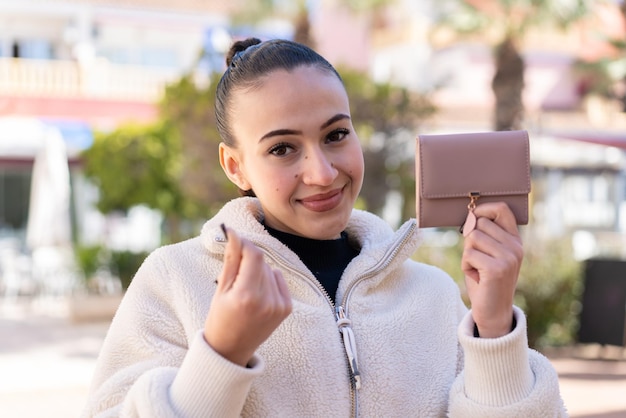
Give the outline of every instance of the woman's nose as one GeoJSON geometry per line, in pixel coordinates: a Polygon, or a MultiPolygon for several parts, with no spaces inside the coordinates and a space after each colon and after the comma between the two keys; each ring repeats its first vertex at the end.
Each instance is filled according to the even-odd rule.
{"type": "Polygon", "coordinates": [[[329,156],[320,150],[320,151],[307,153],[304,157],[304,165],[303,180],[305,184],[320,185],[324,186],[331,185],[334,181],[339,171],[335,167],[329,156]]]}

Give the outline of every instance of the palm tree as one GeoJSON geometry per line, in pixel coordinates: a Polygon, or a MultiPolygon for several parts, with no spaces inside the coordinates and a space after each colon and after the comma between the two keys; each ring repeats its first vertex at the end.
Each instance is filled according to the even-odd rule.
{"type": "MultiPolygon", "coordinates": [[[[626,112],[626,37],[622,36],[613,37],[605,36],[604,39],[607,44],[613,47],[613,53],[605,55],[594,60],[579,59],[574,64],[574,68],[581,81],[581,89],[580,93],[583,95],[595,95],[610,101],[616,100],[620,102],[623,112],[626,112]]],[[[624,25],[626,23],[626,1],[622,1],[619,5],[612,5],[620,14],[624,25]]]]}
{"type": "MultiPolygon", "coordinates": [[[[620,6],[620,12],[621,12],[624,24],[626,24],[626,0],[622,0],[620,6]]],[[[618,47],[622,52],[626,53],[626,38],[619,41],[615,42],[616,47],[618,47]]],[[[626,113],[626,91],[623,91],[621,97],[622,107],[622,111],[626,113]]],[[[626,74],[624,74],[622,78],[622,83],[626,88],[626,74]]]]}
{"type": "MultiPolygon", "coordinates": [[[[313,34],[311,32],[309,1],[305,0],[298,0],[291,2],[272,0],[257,0],[259,1],[246,3],[244,8],[239,9],[233,16],[233,23],[241,25],[255,24],[269,17],[281,17],[293,23],[294,31],[293,40],[313,48],[315,47],[315,42],[313,34]]],[[[356,13],[364,13],[372,17],[376,16],[377,12],[381,8],[393,3],[394,0],[335,0],[338,5],[345,7],[356,13]]]]}
{"type": "Polygon", "coordinates": [[[564,29],[587,14],[589,10],[589,0],[451,0],[454,2],[439,3],[441,14],[439,19],[440,27],[452,27],[459,35],[480,34],[492,40],[493,44],[495,71],[491,84],[495,99],[494,120],[494,129],[499,130],[520,129],[524,116],[524,108],[522,98],[525,63],[520,51],[520,45],[529,29],[546,26],[564,29]]]}
{"type": "Polygon", "coordinates": [[[314,43],[310,31],[309,15],[306,0],[298,0],[290,2],[271,0],[259,0],[252,2],[243,2],[240,7],[236,8],[231,17],[233,27],[252,27],[269,18],[281,18],[292,23],[294,28],[294,40],[310,47],[314,47],[314,43]]]}

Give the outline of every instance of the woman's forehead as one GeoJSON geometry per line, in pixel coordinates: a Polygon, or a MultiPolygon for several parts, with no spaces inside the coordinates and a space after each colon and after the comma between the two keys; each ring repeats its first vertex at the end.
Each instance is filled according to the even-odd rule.
{"type": "MultiPolygon", "coordinates": [[[[263,89],[266,85],[283,84],[292,89],[298,89],[303,87],[303,82],[307,84],[322,84],[330,86],[341,86],[343,90],[343,84],[336,74],[325,68],[313,65],[302,65],[291,69],[276,69],[258,77],[256,81],[248,86],[241,89],[245,93],[263,89]]],[[[275,93],[284,93],[284,91],[275,93]]]]}
{"type": "Polygon", "coordinates": [[[257,142],[269,132],[280,130],[289,130],[314,135],[327,127],[321,128],[329,120],[339,114],[350,116],[348,99],[343,85],[335,74],[317,69],[299,69],[290,72],[278,71],[267,78],[264,83],[254,90],[240,93],[233,97],[232,107],[233,123],[233,132],[239,141],[245,139],[257,142]]]}
{"type": "Polygon", "coordinates": [[[313,67],[299,67],[291,71],[277,70],[268,74],[252,89],[238,91],[233,97],[232,105],[234,113],[267,113],[272,111],[283,112],[296,112],[304,106],[310,111],[315,105],[323,106],[340,107],[336,110],[348,111],[348,100],[346,92],[340,79],[331,72],[313,67]]]}

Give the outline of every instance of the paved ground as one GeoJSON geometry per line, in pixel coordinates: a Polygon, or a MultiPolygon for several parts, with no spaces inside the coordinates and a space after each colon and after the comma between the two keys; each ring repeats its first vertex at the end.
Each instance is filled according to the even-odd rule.
{"type": "MultiPolygon", "coordinates": [[[[0,416],[4,418],[59,418],[78,417],[83,406],[95,360],[108,326],[108,322],[74,324],[69,321],[61,305],[53,303],[21,304],[0,302],[0,416]]],[[[560,376],[561,392],[572,418],[626,418],[626,355],[618,349],[601,351],[596,347],[587,347],[559,351],[548,354],[560,376]]]]}
{"type": "Polygon", "coordinates": [[[562,396],[572,418],[626,418],[626,356],[621,352],[598,352],[597,347],[588,347],[592,350],[581,348],[564,353],[549,356],[559,375],[562,396]]]}

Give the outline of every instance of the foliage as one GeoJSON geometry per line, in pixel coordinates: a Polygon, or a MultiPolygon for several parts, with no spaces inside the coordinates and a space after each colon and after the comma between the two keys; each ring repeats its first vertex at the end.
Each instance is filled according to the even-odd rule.
{"type": "Polygon", "coordinates": [[[126,124],[109,133],[96,132],[93,145],[82,153],[85,174],[99,189],[98,209],[104,213],[119,211],[125,212],[133,206],[142,204],[162,212],[166,217],[170,225],[176,223],[176,219],[192,214],[193,206],[185,198],[178,182],[181,161],[180,156],[180,143],[171,125],[164,121],[148,125],[126,124]]]}
{"type": "Polygon", "coordinates": [[[84,246],[75,246],[74,250],[76,265],[82,274],[85,281],[89,281],[95,274],[102,264],[102,259],[101,255],[102,249],[101,245],[84,246]]]}
{"type": "Polygon", "coordinates": [[[573,0],[565,2],[558,0],[491,0],[487,1],[467,0],[448,0],[440,3],[440,10],[439,23],[452,28],[461,34],[493,33],[498,39],[511,38],[517,38],[524,35],[530,28],[547,26],[565,29],[571,23],[585,16],[589,9],[589,0],[573,0]]]}
{"type": "Polygon", "coordinates": [[[150,125],[125,125],[109,133],[97,133],[93,146],[84,152],[85,175],[93,181],[100,191],[98,207],[104,214],[114,211],[126,211],[133,206],[141,204],[160,211],[165,215],[170,241],[177,241],[184,238],[182,221],[200,222],[213,214],[223,203],[236,195],[236,190],[227,179],[219,165],[218,148],[220,138],[215,126],[214,103],[216,78],[212,79],[207,88],[198,87],[189,74],[168,87],[160,107],[160,121],[150,125]]]}
{"type": "Polygon", "coordinates": [[[97,273],[100,269],[111,272],[114,277],[118,277],[123,290],[126,290],[139,267],[148,254],[147,252],[117,251],[110,251],[100,245],[91,245],[89,246],[79,246],[75,247],[75,255],[77,264],[79,269],[83,275],[87,288],[97,292],[97,283],[93,283],[97,273]]]}
{"type": "Polygon", "coordinates": [[[221,138],[217,129],[215,115],[215,94],[220,75],[212,74],[205,86],[195,81],[192,75],[186,75],[167,87],[164,97],[160,105],[160,116],[167,121],[178,141],[180,167],[178,171],[176,181],[179,185],[181,194],[189,201],[190,210],[186,215],[189,219],[204,219],[211,216],[227,201],[237,196],[237,189],[227,178],[219,163],[219,145],[221,138]]]}
{"type": "MultiPolygon", "coordinates": [[[[515,304],[524,310],[527,318],[529,345],[537,349],[549,346],[558,346],[574,343],[577,332],[582,290],[582,265],[572,258],[570,241],[563,240],[529,244],[527,238],[525,248],[525,256],[518,281],[515,299],[515,304]]],[[[464,276],[461,268],[462,240],[453,238],[454,231],[450,230],[432,239],[438,243],[422,245],[414,256],[415,260],[438,266],[453,277],[463,291],[464,287],[464,276]]],[[[463,293],[464,300],[469,305],[468,297],[463,293]]]]}
{"type": "Polygon", "coordinates": [[[149,253],[142,252],[120,251],[112,251],[110,255],[110,268],[112,273],[120,279],[123,290],[126,290],[130,284],[135,274],[149,253]]]}
{"type": "Polygon", "coordinates": [[[388,6],[394,3],[394,0],[344,0],[342,3],[352,10],[356,12],[361,12],[361,13],[370,11],[375,12],[386,6],[388,6]]]}
{"type": "Polygon", "coordinates": [[[580,87],[579,91],[582,96],[591,95],[598,95],[607,98],[615,98],[615,87],[616,81],[609,71],[609,67],[612,61],[607,59],[602,59],[597,61],[591,62],[580,60],[575,61],[573,67],[574,73],[580,81],[580,87]]]}
{"type": "Polygon", "coordinates": [[[350,100],[351,112],[354,126],[362,142],[366,169],[363,189],[361,195],[368,210],[380,214],[386,200],[387,194],[390,190],[399,190],[408,206],[403,209],[402,219],[408,218],[415,210],[411,205],[414,201],[415,186],[414,179],[414,151],[411,151],[419,124],[436,110],[427,97],[389,83],[376,83],[364,73],[340,67],[340,72],[350,100]]]}
{"type": "MultiPolygon", "coordinates": [[[[311,32],[310,13],[310,2],[303,0],[290,1],[282,0],[258,0],[254,2],[248,2],[242,3],[243,7],[238,8],[233,14],[231,18],[234,25],[244,28],[254,25],[262,21],[276,17],[286,19],[291,21],[293,28],[293,40],[311,47],[315,47],[315,39],[311,32]]],[[[381,10],[385,7],[393,4],[396,0],[340,0],[335,6],[344,7],[353,12],[361,14],[373,19],[380,18],[381,10]]]]}
{"type": "Polygon", "coordinates": [[[175,172],[177,164],[178,145],[171,134],[171,129],[165,122],[147,126],[137,125],[125,125],[109,133],[96,132],[93,145],[83,153],[86,176],[96,184],[101,192],[97,207],[104,213],[115,211],[125,211],[134,205],[143,204],[166,213],[179,209],[180,194],[174,184],[175,172]]]}
{"type": "Polygon", "coordinates": [[[436,266],[448,273],[461,288],[465,303],[470,304],[464,291],[464,275],[461,266],[461,260],[463,248],[459,233],[452,228],[447,230],[433,230],[430,234],[425,230],[421,232],[424,237],[424,243],[421,245],[413,256],[414,259],[420,262],[436,266]]]}
{"type": "Polygon", "coordinates": [[[551,242],[535,243],[531,246],[527,245],[524,263],[520,275],[516,296],[516,304],[525,310],[527,316],[529,344],[533,347],[537,348],[570,344],[575,341],[575,335],[577,331],[583,285],[583,269],[581,263],[572,258],[571,240],[562,240],[551,242]]]}
{"type": "MultiPolygon", "coordinates": [[[[574,72],[581,81],[581,87],[580,92],[583,96],[589,94],[595,94],[610,99],[616,99],[621,100],[626,111],[626,92],[623,91],[623,85],[626,81],[626,38],[607,38],[606,42],[614,48],[615,54],[592,61],[577,60],[574,64],[574,72]]],[[[626,2],[621,2],[620,9],[622,20],[626,25],[626,2]]]]}
{"type": "Polygon", "coordinates": [[[502,0],[479,1],[475,0],[450,0],[439,3],[438,29],[451,29],[456,33],[465,37],[476,34],[483,39],[492,39],[496,69],[492,82],[492,88],[495,98],[494,121],[494,130],[520,129],[524,115],[524,106],[522,100],[522,94],[524,86],[524,60],[519,50],[519,44],[530,28],[549,26],[564,29],[574,22],[586,16],[589,12],[589,0],[573,0],[566,2],[558,0],[522,0],[518,1],[502,0]]]}

